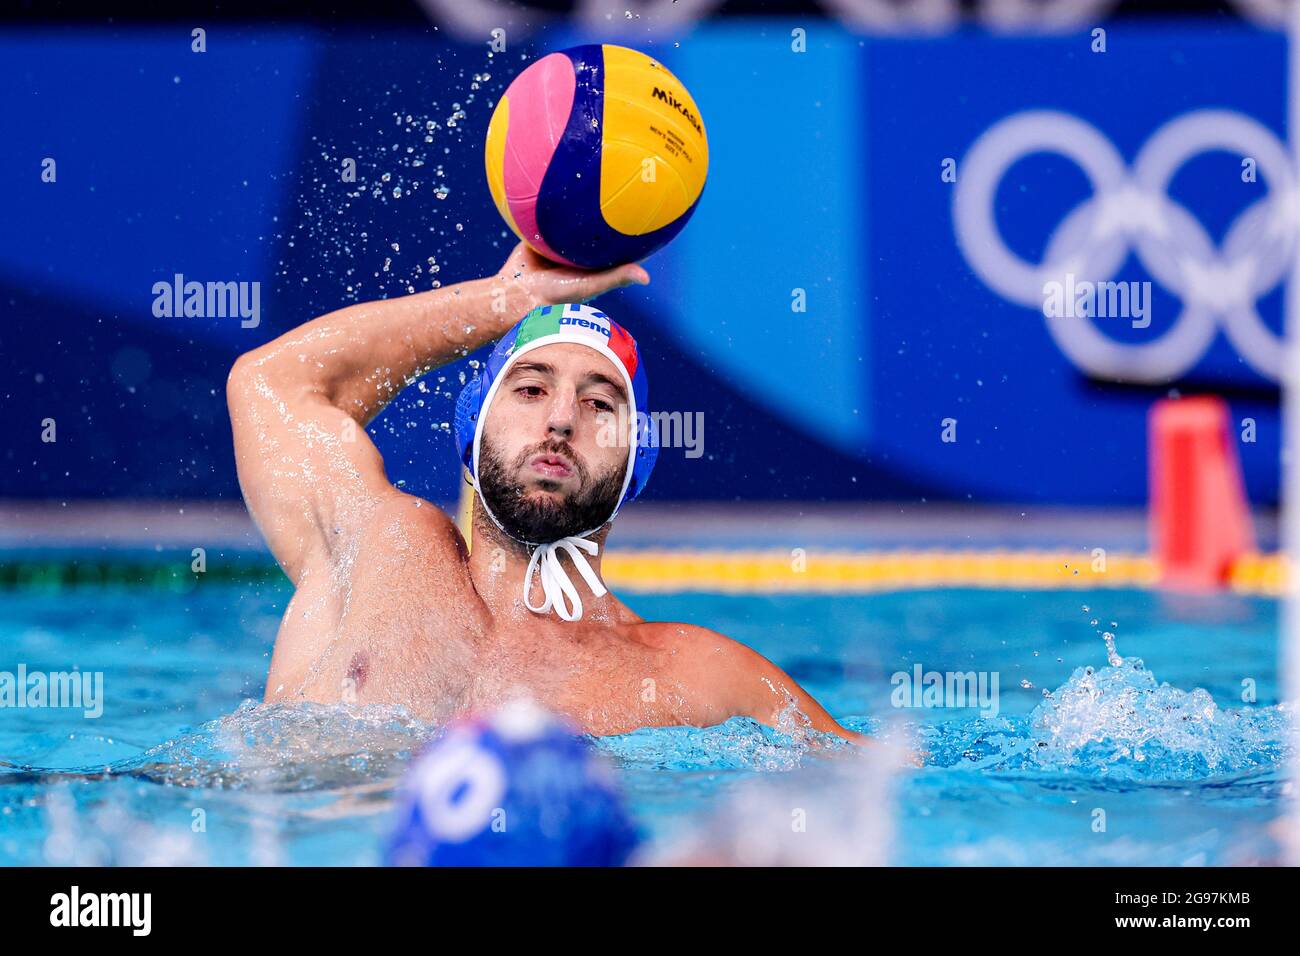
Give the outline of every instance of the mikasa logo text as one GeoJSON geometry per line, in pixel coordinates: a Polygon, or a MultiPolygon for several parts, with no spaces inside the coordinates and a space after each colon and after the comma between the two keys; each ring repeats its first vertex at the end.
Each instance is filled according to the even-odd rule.
{"type": "Polygon", "coordinates": [[[655,86],[651,96],[666,103],[671,107],[681,113],[702,136],[703,133],[702,127],[699,121],[686,105],[677,100],[672,94],[655,86]]]}

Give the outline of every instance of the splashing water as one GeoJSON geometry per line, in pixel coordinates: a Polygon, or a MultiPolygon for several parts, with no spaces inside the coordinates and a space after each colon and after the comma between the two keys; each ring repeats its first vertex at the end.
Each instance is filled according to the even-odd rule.
{"type": "Polygon", "coordinates": [[[886,745],[837,752],[836,759],[816,761],[799,774],[782,774],[749,780],[726,795],[712,811],[680,823],[676,829],[642,849],[637,862],[652,865],[828,866],[879,866],[889,862],[893,832],[893,791],[898,767],[904,763],[904,752],[886,745]]]}
{"type": "Polygon", "coordinates": [[[206,723],[197,730],[147,750],[138,757],[113,766],[111,771],[175,786],[284,791],[325,789],[395,779],[418,748],[437,734],[437,728],[411,718],[403,708],[373,705],[358,707],[309,703],[261,704],[247,699],[231,714],[206,723]]]}
{"type": "Polygon", "coordinates": [[[930,740],[936,766],[972,765],[987,770],[1053,771],[1126,781],[1185,781],[1275,767],[1285,761],[1294,717],[1291,705],[1221,709],[1205,689],[1182,690],[1158,681],[1139,658],[1122,658],[1116,650],[1114,630],[1103,633],[1109,667],[1077,667],[1065,683],[1045,697],[1026,718],[1001,717],[973,722],[944,722],[930,740]]]}
{"type": "MultiPolygon", "coordinates": [[[[1138,660],[1111,653],[1118,627],[1107,615],[1064,621],[1056,595],[1017,600],[964,593],[936,597],[944,611],[925,639],[948,642],[948,654],[970,651],[969,635],[948,625],[978,610],[982,637],[1000,634],[1019,643],[1009,655],[990,638],[1005,672],[1058,636],[1069,649],[1069,630],[1096,618],[1099,639],[1071,664],[1100,663],[1066,672],[1045,662],[1061,658],[1044,648],[1031,681],[1047,695],[1004,687],[1026,705],[987,719],[967,710],[937,722],[908,711],[896,725],[865,717],[844,717],[844,727],[927,752],[925,768],[893,775],[888,803],[872,778],[839,771],[857,748],[811,730],[793,709],[773,729],[743,717],[712,727],[649,728],[593,742],[618,765],[618,776],[638,819],[656,839],[688,825],[718,832],[708,851],[743,860],[792,860],[814,844],[827,860],[873,861],[891,822],[900,833],[891,862],[1233,862],[1248,848],[1251,859],[1268,859],[1268,827],[1280,806],[1293,707],[1217,704],[1178,651],[1232,637],[1242,670],[1269,682],[1275,605],[1224,600],[1228,624],[1172,622],[1146,594],[1120,595],[1132,616],[1153,622],[1145,654],[1186,690],[1162,683],[1138,660]],[[1111,816],[1111,835],[1091,833],[1088,814],[1099,805],[1111,816]],[[787,842],[794,810],[807,811],[807,831],[787,842]],[[746,820],[772,840],[758,847],[745,842],[746,820]],[[844,828],[823,837],[818,828],[823,817],[844,828]],[[1049,621],[1027,634],[1025,619],[1049,621]]],[[[214,704],[192,705],[227,658],[207,660],[196,642],[183,685],[124,658],[114,678],[139,708],[98,737],[58,712],[23,712],[27,725],[9,725],[8,764],[0,761],[0,861],[16,863],[377,863],[392,793],[413,754],[440,731],[394,708],[220,702],[229,714],[199,725],[214,704]],[[207,833],[190,830],[200,809],[207,816],[207,833]],[[195,730],[183,729],[175,714],[195,715],[195,730]]],[[[883,634],[903,635],[917,596],[808,604],[790,612],[825,643],[814,662],[852,663],[855,644],[834,637],[846,606],[883,634]],[[881,607],[896,609],[898,618],[879,618],[881,607]]],[[[840,714],[871,687],[842,666],[822,682],[805,677],[805,686],[840,714]]],[[[231,626],[223,645],[239,648],[238,673],[263,667],[265,633],[231,626]]],[[[740,621],[750,607],[711,596],[699,613],[752,640],[740,621]]],[[[793,661],[793,645],[772,643],[770,656],[793,661]]],[[[80,647],[86,638],[68,631],[68,648],[80,647]]],[[[902,658],[905,647],[892,645],[886,659],[902,658]]]]}
{"type": "MultiPolygon", "coordinates": [[[[1053,772],[1130,781],[1184,781],[1278,766],[1285,758],[1293,713],[1290,705],[1221,709],[1205,689],[1182,690],[1158,681],[1140,659],[1119,657],[1112,632],[1105,633],[1109,667],[1077,667],[1065,683],[1048,692],[1028,716],[951,720],[928,729],[887,727],[869,718],[844,718],[846,728],[874,736],[898,737],[900,746],[925,749],[932,767],[972,767],[988,771],[1053,772]]],[[[402,707],[245,703],[236,711],[113,767],[113,771],[177,786],[272,790],[314,790],[396,778],[417,749],[439,732],[436,726],[412,719],[402,707]]],[[[792,700],[771,728],[746,717],[707,727],[643,728],[621,735],[590,740],[625,767],[659,771],[726,770],[779,774],[817,763],[820,756],[853,747],[839,737],[814,731],[792,700]]]]}
{"type": "Polygon", "coordinates": [[[286,286],[302,285],[315,291],[311,306],[319,311],[345,304],[440,288],[444,260],[454,244],[450,234],[463,231],[463,223],[453,222],[457,211],[443,206],[453,191],[454,164],[447,157],[475,145],[466,140],[468,112],[484,94],[490,110],[505,84],[489,71],[493,54],[489,51],[484,69],[445,77],[445,86],[455,102],[423,112],[401,108],[402,101],[418,97],[393,87],[356,94],[358,123],[353,142],[325,142],[313,134],[313,159],[298,186],[297,219],[277,236],[289,249],[309,248],[316,273],[300,274],[297,266],[281,260],[275,274],[286,286]],[[385,232],[398,226],[385,223],[384,208],[399,202],[412,205],[402,234],[422,240],[411,244],[415,250],[401,257],[402,243],[385,232]],[[421,250],[433,241],[437,256],[421,250]]]}
{"type": "Polygon", "coordinates": [[[1102,669],[1078,668],[1055,694],[1038,705],[1029,718],[1033,764],[1044,769],[1079,770],[1134,779],[1185,780],[1275,765],[1282,759],[1291,712],[1285,705],[1254,709],[1227,710],[1220,708],[1203,688],[1185,691],[1157,681],[1139,658],[1123,659],[1115,655],[1111,666],[1102,669]]]}
{"type": "MultiPolygon", "coordinates": [[[[834,735],[821,733],[807,726],[807,719],[792,703],[779,716],[774,729],[747,717],[732,718],[721,724],[702,728],[691,727],[641,728],[628,734],[592,739],[596,747],[629,768],[676,771],[705,770],[741,770],[768,773],[793,771],[803,765],[809,756],[853,747],[848,742],[834,735]]],[[[868,722],[846,720],[845,725],[865,733],[868,722]]]]}

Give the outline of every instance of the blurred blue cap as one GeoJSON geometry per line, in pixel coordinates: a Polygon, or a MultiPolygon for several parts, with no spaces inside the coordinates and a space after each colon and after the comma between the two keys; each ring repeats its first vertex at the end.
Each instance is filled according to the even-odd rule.
{"type": "Polygon", "coordinates": [[[531,701],[521,700],[508,704],[488,716],[454,724],[415,761],[397,795],[397,819],[384,856],[388,866],[616,866],[624,864],[639,841],[637,831],[626,811],[608,765],[587,742],[531,701]]]}

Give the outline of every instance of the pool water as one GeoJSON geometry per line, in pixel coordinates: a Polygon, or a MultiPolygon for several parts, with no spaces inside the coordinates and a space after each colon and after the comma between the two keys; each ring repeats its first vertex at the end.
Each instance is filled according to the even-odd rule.
{"type": "MultiPolygon", "coordinates": [[[[849,596],[623,595],[642,616],[702,623],[747,643],[782,666],[846,725],[924,754],[924,767],[899,769],[888,746],[865,753],[738,719],[717,727],[649,729],[600,740],[648,841],[643,859],[922,864],[1218,865],[1269,862],[1276,854],[1273,826],[1281,811],[1292,710],[1278,699],[1279,605],[1270,599],[1226,595],[1194,598],[1139,591],[932,591],[849,596]],[[909,707],[899,685],[919,665],[922,672],[975,672],[999,683],[984,707],[909,707]]],[[[400,709],[257,705],[288,584],[264,575],[246,581],[207,581],[187,594],[145,586],[13,587],[0,595],[0,671],[101,671],[104,676],[103,716],[56,708],[0,709],[0,864],[376,864],[396,783],[415,751],[438,730],[408,718],[400,709]]]]}

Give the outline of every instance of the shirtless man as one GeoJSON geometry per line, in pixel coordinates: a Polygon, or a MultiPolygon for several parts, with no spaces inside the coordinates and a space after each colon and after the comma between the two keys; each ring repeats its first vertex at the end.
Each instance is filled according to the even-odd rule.
{"type": "Polygon", "coordinates": [[[522,692],[592,735],[617,734],[644,726],[713,725],[740,714],[790,731],[802,725],[856,740],[783,671],[746,646],[695,624],[645,622],[603,587],[599,554],[618,506],[637,492],[654,460],[633,419],[644,404],[644,376],[633,340],[598,310],[578,305],[610,289],[650,280],[639,264],[590,273],[551,264],[520,243],[495,276],[393,300],[353,305],[316,319],[237,359],[227,389],[240,484],[248,509],[296,590],[280,625],[267,682],[265,700],[402,704],[416,716],[439,722],[493,706],[522,692]],[[364,427],[411,381],[505,335],[483,375],[462,398],[457,440],[477,485],[469,549],[454,523],[437,507],[394,488],[364,427]],[[511,328],[525,315],[551,304],[560,308],[539,310],[556,334],[511,357],[502,352],[504,343],[537,337],[540,320],[521,333],[511,328]],[[627,436],[608,425],[633,420],[627,436]]]}

